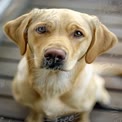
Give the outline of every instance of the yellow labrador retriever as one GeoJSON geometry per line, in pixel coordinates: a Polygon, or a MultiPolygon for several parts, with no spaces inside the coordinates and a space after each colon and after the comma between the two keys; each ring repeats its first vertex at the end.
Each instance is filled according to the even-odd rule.
{"type": "Polygon", "coordinates": [[[91,64],[95,59],[99,55],[103,53],[113,46],[117,43],[117,39],[115,35],[111,32],[100,22],[96,16],[92,16],[82,13],[67,9],[35,9],[30,12],[15,19],[5,24],[4,29],[9,38],[13,40],[18,46],[23,57],[18,66],[18,70],[13,82],[13,93],[16,100],[22,104],[29,107],[31,110],[30,115],[27,117],[26,122],[79,122],[89,122],[89,114],[97,100],[99,102],[105,104],[109,104],[109,96],[107,92],[104,87],[104,81],[96,72],[98,67],[91,64]]]}

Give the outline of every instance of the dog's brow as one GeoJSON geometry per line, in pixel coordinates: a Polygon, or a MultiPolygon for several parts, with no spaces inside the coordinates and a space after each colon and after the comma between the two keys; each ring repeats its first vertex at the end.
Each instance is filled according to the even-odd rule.
{"type": "Polygon", "coordinates": [[[84,30],[82,25],[75,21],[70,22],[67,26],[67,28],[68,32],[70,30],[80,29],[84,30]]]}
{"type": "Polygon", "coordinates": [[[52,10],[53,11],[49,11],[43,10],[45,11],[40,11],[35,14],[33,14],[34,16],[33,15],[33,20],[40,20],[45,22],[46,21],[53,20],[58,18],[57,13],[56,11],[52,10]]]}

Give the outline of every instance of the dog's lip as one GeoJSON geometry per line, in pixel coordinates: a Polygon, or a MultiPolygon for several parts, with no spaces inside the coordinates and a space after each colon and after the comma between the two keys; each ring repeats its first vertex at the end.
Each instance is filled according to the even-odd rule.
{"type": "Polygon", "coordinates": [[[62,69],[61,70],[61,71],[68,72],[70,70],[62,69]]]}
{"type": "Polygon", "coordinates": [[[68,72],[69,70],[63,68],[59,69],[54,69],[46,68],[42,66],[39,68],[44,69],[50,70],[53,71],[59,71],[68,72]]]}

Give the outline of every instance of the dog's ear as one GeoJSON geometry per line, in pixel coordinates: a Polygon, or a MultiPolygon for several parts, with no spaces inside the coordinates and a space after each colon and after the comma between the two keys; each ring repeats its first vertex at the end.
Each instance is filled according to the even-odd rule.
{"type": "Polygon", "coordinates": [[[24,36],[26,36],[26,33],[27,27],[31,19],[31,15],[29,13],[24,15],[23,15],[14,20],[10,21],[4,25],[4,30],[8,37],[16,43],[20,49],[21,55],[24,55],[26,51],[27,42],[26,38],[28,38],[24,36]]]}
{"type": "Polygon", "coordinates": [[[102,54],[103,53],[114,46],[117,41],[118,41],[116,36],[114,35],[116,34],[114,34],[107,29],[107,27],[106,27],[100,22],[99,21],[97,17],[93,17],[93,21],[94,25],[93,26],[94,30],[92,36],[93,34],[92,41],[88,50],[86,54],[85,59],[87,63],[92,63],[98,55],[102,54]]]}

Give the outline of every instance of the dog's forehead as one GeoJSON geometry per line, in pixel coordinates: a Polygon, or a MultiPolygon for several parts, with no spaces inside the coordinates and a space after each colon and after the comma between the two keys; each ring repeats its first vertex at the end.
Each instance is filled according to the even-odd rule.
{"type": "MultiPolygon", "coordinates": [[[[85,14],[75,11],[68,9],[37,9],[33,11],[34,18],[33,19],[37,21],[39,20],[40,22],[40,20],[43,21],[48,21],[46,22],[50,21],[54,21],[65,22],[65,24],[71,22],[73,22],[80,23],[85,21],[85,14]]],[[[88,20],[88,17],[87,18],[88,20]]]]}

